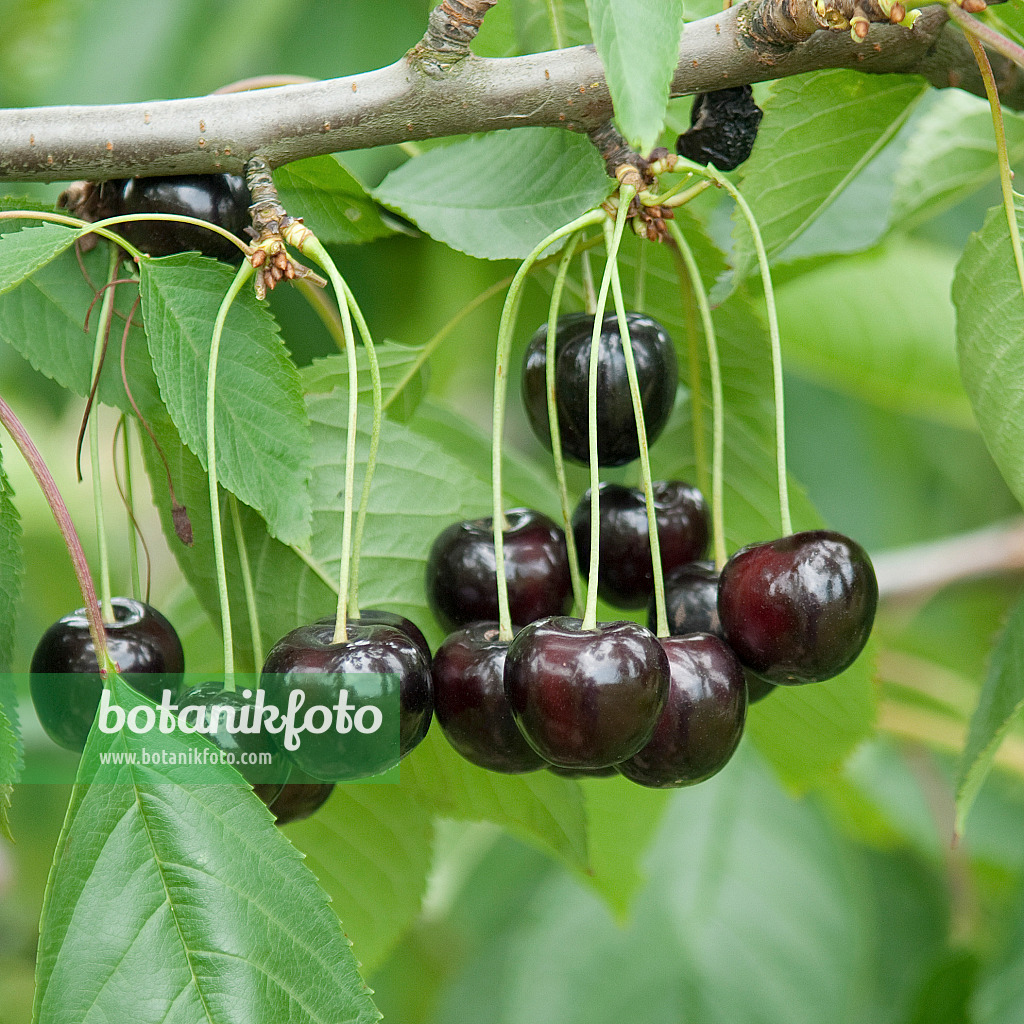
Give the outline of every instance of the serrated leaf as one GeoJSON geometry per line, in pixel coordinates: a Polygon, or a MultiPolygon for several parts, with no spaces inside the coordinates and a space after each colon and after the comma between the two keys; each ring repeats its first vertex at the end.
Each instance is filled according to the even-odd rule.
{"type": "MultiPolygon", "coordinates": [[[[72,253],[67,252],[36,272],[19,287],[0,297],[0,339],[17,351],[37,370],[81,397],[88,395],[95,334],[84,333],[84,320],[94,294],[72,253]]],[[[159,416],[162,406],[144,334],[136,317],[126,344],[126,370],[136,403],[147,417],[159,416]]],[[[122,383],[119,362],[119,347],[124,328],[120,319],[112,329],[108,360],[104,364],[98,396],[100,401],[130,413],[132,409],[122,383]]],[[[84,266],[94,281],[103,280],[107,263],[105,247],[101,245],[83,256],[84,266]]],[[[117,292],[116,308],[126,317],[134,298],[135,288],[121,285],[117,292]]],[[[90,326],[95,331],[95,316],[90,326]]]]}
{"type": "Polygon", "coordinates": [[[955,315],[949,296],[955,262],[948,250],[894,239],[882,250],[831,262],[794,278],[777,289],[777,303],[788,363],[816,381],[883,407],[960,426],[974,427],[974,419],[958,373],[955,340],[955,315]],[[899,309],[899,317],[878,316],[878,309],[899,309]]]}
{"type": "MultiPolygon", "coordinates": [[[[909,226],[935,216],[979,191],[998,177],[998,163],[990,108],[987,101],[952,88],[940,94],[933,106],[918,122],[898,168],[892,210],[893,223],[909,226]]],[[[1005,108],[1003,114],[1009,159],[1012,166],[1024,158],[1024,118],[1005,108]]]]}
{"type": "Polygon", "coordinates": [[[10,837],[8,814],[13,788],[21,773],[23,753],[17,708],[17,696],[10,673],[24,570],[20,518],[12,500],[13,492],[0,457],[0,834],[10,837]]]}
{"type": "MultiPolygon", "coordinates": [[[[385,405],[393,401],[396,392],[411,387],[421,355],[420,349],[388,341],[375,346],[381,378],[382,399],[385,405]]],[[[348,358],[341,354],[332,354],[315,360],[308,366],[300,370],[303,391],[307,393],[324,393],[337,389],[348,390],[348,358]]],[[[359,392],[361,401],[371,401],[372,389],[368,361],[364,350],[361,346],[357,351],[359,392]]]]}
{"type": "Polygon", "coordinates": [[[355,943],[353,950],[365,973],[373,970],[419,914],[433,855],[432,811],[404,787],[389,785],[337,787],[327,802],[312,818],[288,827],[285,833],[306,856],[306,863],[342,915],[345,929],[355,943]]]}
{"type": "MultiPolygon", "coordinates": [[[[1024,501],[1024,356],[1019,340],[1024,332],[1024,299],[1016,269],[1005,213],[1002,207],[990,209],[981,231],[972,235],[958,264],[952,290],[957,316],[958,351],[962,378],[985,441],[1003,477],[1019,501],[1024,501]]],[[[1024,225],[1024,211],[1019,206],[1016,211],[1018,225],[1024,225]]]]}
{"type": "Polygon", "coordinates": [[[325,155],[293,162],[276,169],[273,176],[282,203],[291,215],[301,217],[323,244],[355,244],[370,241],[393,233],[381,218],[378,208],[361,184],[335,155],[325,155]]]}
{"type": "MultiPolygon", "coordinates": [[[[273,535],[285,542],[305,546],[309,539],[310,436],[298,372],[281,342],[276,322],[266,306],[259,303],[248,289],[243,289],[232,307],[224,326],[217,371],[216,417],[218,474],[225,487],[264,516],[273,535]]],[[[213,327],[221,302],[234,276],[232,270],[212,260],[194,256],[176,256],[161,260],[144,260],[141,265],[141,295],[150,352],[164,402],[185,443],[206,466],[206,387],[213,327]]]]}
{"type": "Polygon", "coordinates": [[[75,229],[50,223],[44,223],[39,226],[0,234],[0,294],[10,291],[71,246],[80,233],[75,229]]]}
{"type": "MultiPolygon", "coordinates": [[[[757,220],[769,258],[781,254],[798,237],[895,135],[927,88],[918,79],[893,76],[869,76],[843,70],[826,70],[779,82],[764,107],[765,115],[750,159],[742,166],[740,187],[757,220]]],[[[747,226],[735,212],[736,264],[740,277],[757,270],[747,226]]]]}
{"type": "Polygon", "coordinates": [[[523,258],[550,233],[604,200],[613,187],[598,153],[585,137],[555,128],[527,128],[475,137],[428,151],[391,172],[372,194],[380,201],[402,213],[437,240],[470,255],[488,259],[523,258]]]}
{"type": "Polygon", "coordinates": [[[963,833],[967,816],[991,768],[996,752],[1024,704],[1024,600],[1012,610],[1005,627],[994,647],[988,672],[975,710],[971,718],[967,739],[959,767],[956,794],[957,810],[956,819],[958,832],[963,833]]]}
{"type": "Polygon", "coordinates": [[[14,727],[5,710],[8,706],[2,699],[5,695],[0,686],[0,836],[13,840],[10,828],[9,814],[15,785],[20,776],[23,763],[22,746],[14,727]]]}
{"type": "Polygon", "coordinates": [[[670,84],[679,58],[680,37],[683,30],[683,9],[679,0],[587,0],[590,26],[597,50],[605,70],[618,126],[631,145],[642,153],[647,153],[656,145],[664,124],[670,84]]]}
{"type": "MultiPolygon", "coordinates": [[[[177,759],[193,746],[178,733],[139,736],[127,731],[106,734],[94,729],[83,755],[79,777],[93,784],[76,784],[50,878],[41,926],[34,1021],[38,1024],[116,1020],[218,1024],[247,1020],[367,1024],[379,1019],[338,921],[296,849],[274,828],[270,815],[230,766],[207,766],[209,783],[196,781],[194,767],[102,763],[105,755],[150,753],[177,759]]],[[[113,699],[127,710],[144,701],[116,677],[111,684],[113,699]]]]}

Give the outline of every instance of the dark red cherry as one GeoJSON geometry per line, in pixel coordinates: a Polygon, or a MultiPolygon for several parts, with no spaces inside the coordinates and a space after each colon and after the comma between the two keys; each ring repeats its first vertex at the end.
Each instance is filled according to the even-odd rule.
{"type": "MultiPolygon", "coordinates": [[[[579,462],[589,463],[588,407],[590,351],[594,317],[577,313],[561,317],[557,323],[555,347],[555,388],[559,427],[564,455],[579,462]]],[[[624,465],[639,456],[639,444],[617,318],[614,313],[604,316],[600,338],[597,407],[598,461],[601,466],[624,465]]],[[[678,379],[677,360],[671,339],[660,324],[641,313],[631,312],[626,315],[636,368],[648,442],[653,442],[665,426],[673,406],[678,379]]],[[[547,324],[534,334],[525,352],[522,379],[522,396],[528,419],[538,439],[550,449],[551,444],[547,406],[546,371],[546,346],[547,324]]]]}
{"type": "Polygon", "coordinates": [[[725,638],[743,663],[773,683],[793,684],[824,680],[839,674],[853,662],[868,640],[877,604],[877,581],[869,558],[864,549],[846,536],[830,531],[809,531],[741,549],[724,565],[719,585],[718,607],[725,638]]]}
{"type": "MultiPolygon", "coordinates": [[[[702,561],[679,567],[665,576],[665,590],[666,610],[670,635],[681,636],[693,633],[710,633],[724,640],[717,608],[719,577],[712,562],[702,561]]],[[[744,668],[747,683],[748,703],[756,703],[776,690],[773,684],[744,668]]],[[[648,609],[648,627],[656,630],[656,613],[653,599],[648,609]]]]}
{"type": "MultiPolygon", "coordinates": [[[[449,631],[474,621],[497,621],[498,603],[495,570],[496,564],[491,517],[452,524],[440,533],[432,545],[426,568],[426,593],[432,609],[439,620],[449,631]]],[[[546,616],[563,614],[572,607],[572,591],[564,533],[550,518],[532,509],[514,509],[506,513],[507,529],[503,531],[504,559],[512,623],[524,624],[546,616]]]]}
{"type": "MultiPolygon", "coordinates": [[[[79,609],[60,619],[46,630],[37,645],[30,664],[30,693],[41,724],[52,740],[67,749],[79,752],[83,749],[98,708],[103,687],[85,609],[79,609]]],[[[167,619],[151,606],[129,598],[114,597],[112,601],[115,621],[105,625],[109,653],[123,677],[133,688],[158,703],[165,688],[176,696],[181,686],[184,669],[184,655],[178,635],[167,619]]]]}
{"type": "MultiPolygon", "coordinates": [[[[418,647],[426,663],[430,664],[432,656],[429,644],[420,628],[409,619],[401,615],[384,610],[372,609],[361,609],[359,617],[349,620],[354,623],[362,625],[381,624],[391,626],[406,634],[418,647]]],[[[334,620],[333,616],[330,620],[333,626],[334,620]]]]}
{"type": "Polygon", "coordinates": [[[650,738],[665,701],[669,687],[668,658],[652,632],[635,623],[622,621],[599,623],[595,629],[583,630],[579,619],[555,616],[523,627],[510,646],[505,665],[505,687],[516,723],[529,743],[547,762],[567,768],[595,769],[613,765],[638,752],[650,738]]]}
{"type": "Polygon", "coordinates": [[[619,772],[632,781],[652,788],[673,788],[701,782],[718,772],[732,756],[742,736],[747,706],[747,691],[742,666],[724,641],[707,632],[660,639],[670,665],[671,683],[667,700],[651,739],[643,749],[618,765],[619,772]]]}
{"type": "Polygon", "coordinates": [[[547,769],[551,772],[561,777],[572,779],[593,778],[601,778],[614,776],[618,774],[618,770],[616,766],[612,765],[596,769],[588,769],[566,768],[555,765],[548,765],[547,769]]]}
{"type": "Polygon", "coordinates": [[[294,767],[286,784],[269,806],[275,817],[275,823],[280,826],[307,819],[325,803],[336,786],[332,783],[323,783],[312,779],[294,767]]]}
{"type": "MultiPolygon", "coordinates": [[[[350,781],[378,774],[394,766],[425,734],[424,721],[429,725],[429,715],[423,707],[432,707],[430,671],[417,645],[403,632],[385,624],[348,625],[348,641],[333,642],[334,624],[328,620],[297,628],[278,641],[265,659],[261,684],[267,693],[267,702],[281,708],[288,707],[292,692],[300,690],[303,701],[300,717],[313,707],[335,708],[345,688],[353,725],[348,732],[337,730],[339,716],[335,713],[331,726],[322,732],[303,732],[296,749],[287,749],[288,757],[300,770],[320,782],[350,781]],[[373,706],[386,716],[406,704],[417,711],[396,727],[386,721],[374,730],[373,706]]],[[[320,725],[322,714],[313,722],[320,725]]]]}
{"type": "Polygon", "coordinates": [[[253,703],[251,691],[227,691],[220,682],[208,681],[189,688],[180,697],[178,715],[184,715],[189,725],[201,725],[202,735],[226,754],[229,762],[252,787],[257,796],[269,806],[281,792],[292,768],[266,730],[248,731],[252,723],[253,703]],[[203,710],[186,712],[189,707],[203,710]]]}
{"type": "MultiPolygon", "coordinates": [[[[642,608],[653,595],[652,560],[645,498],[642,491],[612,483],[601,483],[599,490],[600,504],[599,593],[608,603],[624,608],[642,608]]],[[[663,573],[704,556],[708,541],[709,527],[707,506],[700,491],[686,483],[678,481],[655,481],[652,486],[663,573]]],[[[590,554],[591,492],[588,488],[578,503],[572,517],[572,525],[582,571],[586,572],[590,554]]]]}
{"type": "MultiPolygon", "coordinates": [[[[244,229],[251,224],[249,209],[251,199],[243,177],[226,174],[211,174],[123,179],[103,182],[99,202],[114,215],[159,213],[190,216],[217,224],[246,242],[251,242],[244,229]]],[[[215,232],[188,224],[158,221],[135,221],[116,225],[114,229],[137,248],[155,258],[188,251],[197,251],[209,257],[236,264],[241,263],[242,251],[215,232]]]]}
{"type": "Polygon", "coordinates": [[[438,722],[451,745],[466,759],[483,768],[500,773],[521,773],[545,767],[545,762],[526,742],[515,723],[504,689],[504,669],[509,643],[498,638],[498,624],[493,621],[472,624],[448,636],[435,654],[432,670],[435,692],[435,706],[438,722]]]}

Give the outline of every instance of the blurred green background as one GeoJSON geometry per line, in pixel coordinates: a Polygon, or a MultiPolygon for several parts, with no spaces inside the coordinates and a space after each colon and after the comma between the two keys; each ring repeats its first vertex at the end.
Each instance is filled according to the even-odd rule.
{"type": "MultiPolygon", "coordinates": [[[[991,640],[1020,588],[1020,580],[1004,577],[884,605],[878,624],[881,694],[944,683],[944,701],[921,700],[932,729],[929,745],[884,734],[862,746],[834,782],[811,794],[787,792],[749,747],[712,783],[677,794],[643,860],[646,882],[620,921],[583,881],[541,853],[487,824],[441,823],[422,917],[368,978],[386,1019],[407,1024],[557,1024],[619,1022],[937,1024],[1017,1022],[1024,1018],[1024,765],[1013,747],[981,794],[966,841],[951,848],[952,776],[964,721],[975,703],[991,640]]],[[[828,522],[876,552],[967,530],[1019,514],[975,429],[957,377],[949,283],[968,234],[998,198],[994,184],[900,229],[886,230],[895,169],[919,119],[947,98],[934,96],[826,214],[777,273],[786,353],[790,466],[828,522]],[[930,404],[909,388],[885,387],[887,351],[867,344],[882,312],[885,338],[912,338],[945,401],[930,404]],[[835,346],[864,349],[859,371],[826,355],[835,346]]],[[[262,0],[260,4],[198,0],[0,0],[0,104],[100,103],[199,94],[245,76],[280,73],[328,77],[365,70],[395,60],[421,37],[430,3],[421,0],[262,0]]],[[[378,337],[420,345],[476,294],[514,269],[510,264],[477,262],[421,237],[398,236],[335,254],[378,337]]],[[[20,788],[11,817],[16,846],[0,841],[0,1023],[29,1021],[36,930],[45,876],[68,794],[56,787],[20,788]]],[[[19,458],[4,446],[24,522],[28,571],[15,668],[24,671],[41,629],[77,604],[73,578],[51,519],[19,458]]],[[[73,447],[82,407],[6,349],[0,352],[0,389],[31,428],[91,544],[91,494],[73,478],[73,447]]],[[[488,424],[497,300],[465,319],[430,363],[429,392],[484,425],[488,424]]],[[[192,666],[218,657],[213,629],[183,586],[151,513],[143,524],[154,558],[154,599],[183,626],[192,666]]],[[[547,0],[506,0],[480,38],[483,52],[509,53],[511,37],[545,47],[547,0]]],[[[332,342],[298,297],[280,289],[272,304],[299,364],[333,350],[332,342]]],[[[391,149],[347,156],[353,171],[373,185],[405,155],[391,149]]],[[[512,413],[509,444],[530,455],[539,452],[520,416],[512,413]]],[[[547,312],[544,292],[531,288],[520,323],[538,324],[547,312]]],[[[115,586],[127,587],[127,548],[114,540],[115,586]]],[[[568,30],[579,33],[581,3],[559,3],[568,30]]],[[[59,186],[9,189],[52,200],[59,186]]],[[[106,500],[112,525],[120,514],[111,479],[106,500]]],[[[687,122],[686,100],[674,104],[674,119],[687,122]]]]}

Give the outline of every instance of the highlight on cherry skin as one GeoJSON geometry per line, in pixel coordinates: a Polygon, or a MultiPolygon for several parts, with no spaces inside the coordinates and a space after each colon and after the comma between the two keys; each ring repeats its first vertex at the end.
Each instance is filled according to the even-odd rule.
{"type": "Polygon", "coordinates": [[[826,680],[847,669],[864,647],[871,630],[878,599],[877,581],[868,555],[860,545],[842,534],[818,529],[739,549],[725,565],[719,582],[718,609],[725,638],[744,665],[774,684],[794,684],[826,680]]]}
{"type": "MultiPolygon", "coordinates": [[[[426,567],[426,592],[428,601],[437,618],[448,631],[478,621],[498,621],[498,605],[493,520],[489,517],[454,523],[439,534],[431,546],[426,567]]],[[[505,512],[507,527],[503,532],[504,557],[511,621],[520,625],[548,616],[568,613],[572,603],[572,588],[564,533],[550,518],[533,509],[517,508],[505,512]]]]}
{"type": "MultiPolygon", "coordinates": [[[[644,493],[638,489],[605,482],[599,486],[599,519],[600,533],[598,587],[601,597],[616,608],[643,608],[652,597],[654,588],[649,528],[644,493]]],[[[703,558],[707,548],[710,529],[708,509],[703,496],[698,489],[682,481],[654,481],[652,489],[663,573],[703,558]]],[[[578,503],[572,517],[572,524],[581,570],[586,572],[591,550],[591,492],[588,488],[578,503]]]]}
{"type": "MultiPolygon", "coordinates": [[[[54,742],[69,750],[80,752],[84,747],[99,706],[103,685],[87,617],[83,608],[60,618],[45,630],[36,647],[30,663],[30,693],[41,725],[54,742]],[[55,679],[60,675],[67,675],[66,681],[55,679]]],[[[115,622],[104,624],[109,654],[127,684],[158,703],[165,689],[176,695],[181,687],[185,664],[184,654],[179,637],[170,622],[152,606],[130,598],[116,597],[112,599],[115,622]]]]}
{"type": "MultiPolygon", "coordinates": [[[[580,312],[560,316],[556,329],[555,352],[555,396],[561,443],[565,457],[589,465],[589,368],[594,317],[580,312]]],[[[606,315],[601,322],[597,393],[597,440],[599,465],[606,467],[623,465],[639,457],[639,446],[636,423],[617,318],[614,313],[606,315]]],[[[674,404],[678,378],[677,359],[671,338],[658,322],[639,312],[628,312],[626,317],[636,368],[648,444],[654,442],[666,424],[674,404]]],[[[527,346],[524,356],[521,386],[523,404],[535,435],[550,451],[551,445],[546,386],[546,349],[547,323],[540,326],[527,346]]]]}

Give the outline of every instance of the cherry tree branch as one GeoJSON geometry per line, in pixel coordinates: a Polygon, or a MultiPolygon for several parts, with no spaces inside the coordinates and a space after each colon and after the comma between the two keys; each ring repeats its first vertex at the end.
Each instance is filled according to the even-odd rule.
{"type": "MultiPolygon", "coordinates": [[[[136,175],[241,172],[247,160],[259,154],[273,167],[302,157],[450,135],[527,126],[558,126],[585,133],[599,128],[612,117],[612,105],[601,63],[593,47],[578,47],[514,58],[486,59],[470,54],[468,44],[493,0],[447,0],[434,13],[425,39],[395,64],[365,74],[263,90],[134,104],[46,107],[0,110],[0,181],[98,179],[136,175]]],[[[939,5],[925,9],[912,28],[873,23],[865,41],[854,42],[849,31],[818,31],[805,19],[794,43],[769,36],[770,10],[814,9],[814,0],[753,0],[686,26],[671,91],[676,96],[785,77],[823,68],[851,68],[870,73],[920,74],[937,87],[957,86],[981,95],[984,88],[968,44],[939,5]]],[[[1006,58],[992,56],[1003,103],[1024,110],[1024,73],[1006,58]]],[[[847,0],[821,0],[841,21],[847,0]]]]}

